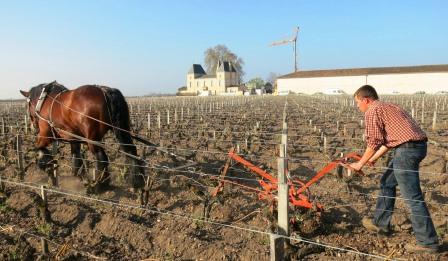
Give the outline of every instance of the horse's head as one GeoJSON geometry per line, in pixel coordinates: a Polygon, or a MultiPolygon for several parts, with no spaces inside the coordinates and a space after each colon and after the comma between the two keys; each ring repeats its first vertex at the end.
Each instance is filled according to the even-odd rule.
{"type": "Polygon", "coordinates": [[[35,98],[31,99],[32,95],[31,94],[35,92],[33,89],[37,88],[35,87],[33,87],[29,92],[20,90],[20,92],[26,99],[26,108],[31,124],[31,126],[37,134],[39,130],[38,125],[38,118],[36,117],[35,110],[37,99],[35,98]]]}
{"type": "Polygon", "coordinates": [[[58,93],[67,90],[67,88],[60,84],[54,81],[50,83],[41,84],[33,87],[28,91],[29,92],[20,90],[20,92],[27,100],[27,110],[30,121],[37,134],[39,131],[38,123],[39,121],[39,113],[42,106],[45,100],[46,95],[53,93],[58,93]]]}

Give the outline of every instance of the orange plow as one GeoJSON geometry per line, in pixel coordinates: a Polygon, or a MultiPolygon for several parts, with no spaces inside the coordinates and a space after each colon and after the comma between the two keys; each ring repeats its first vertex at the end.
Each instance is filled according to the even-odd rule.
{"type": "MultiPolygon", "coordinates": [[[[276,200],[276,194],[278,181],[277,178],[248,161],[236,153],[233,147],[229,152],[227,161],[221,171],[219,179],[219,183],[212,193],[212,196],[215,196],[222,191],[225,183],[236,185],[250,191],[257,192],[259,200],[267,200],[273,202],[276,200]],[[239,164],[243,165],[247,169],[259,176],[258,182],[261,188],[245,185],[225,178],[232,162],[232,160],[239,164]]],[[[356,153],[351,153],[342,158],[334,160],[329,163],[307,182],[304,182],[297,179],[288,179],[288,196],[291,204],[298,207],[309,208],[315,207],[319,210],[323,210],[323,206],[310,200],[309,188],[324,176],[338,167],[338,174],[341,175],[344,168],[347,170],[349,177],[351,174],[351,170],[345,165],[354,160],[358,161],[362,157],[356,153]]],[[[361,171],[360,174],[364,174],[361,171]]]]}

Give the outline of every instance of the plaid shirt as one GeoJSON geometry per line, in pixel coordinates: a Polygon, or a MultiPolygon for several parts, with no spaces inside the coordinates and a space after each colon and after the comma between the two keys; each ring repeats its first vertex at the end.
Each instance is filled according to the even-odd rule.
{"type": "Polygon", "coordinates": [[[406,111],[394,104],[383,102],[376,100],[369,107],[365,113],[365,121],[366,125],[365,130],[365,134],[367,141],[367,146],[375,150],[379,149],[380,146],[384,145],[387,147],[392,148],[409,141],[418,141],[427,140],[427,136],[417,123],[406,111]]]}

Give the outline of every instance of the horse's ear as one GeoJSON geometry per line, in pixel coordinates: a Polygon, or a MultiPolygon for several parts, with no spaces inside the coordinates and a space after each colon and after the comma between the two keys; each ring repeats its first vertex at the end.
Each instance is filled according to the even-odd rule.
{"type": "Polygon", "coordinates": [[[29,96],[29,92],[24,91],[20,90],[20,92],[24,97],[28,98],[29,96]]]}

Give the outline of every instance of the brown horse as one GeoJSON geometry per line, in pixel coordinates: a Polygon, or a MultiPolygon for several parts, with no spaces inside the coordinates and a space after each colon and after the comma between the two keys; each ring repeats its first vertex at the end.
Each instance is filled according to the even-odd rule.
{"type": "Polygon", "coordinates": [[[142,162],[137,156],[137,150],[133,142],[130,129],[128,104],[119,90],[103,86],[91,85],[86,85],[70,90],[55,81],[47,84],[41,84],[31,88],[28,92],[20,91],[27,99],[27,107],[30,119],[37,132],[38,166],[44,169],[53,158],[46,147],[57,140],[65,141],[70,143],[73,160],[73,174],[78,176],[83,170],[83,163],[80,150],[82,143],[86,143],[90,152],[96,157],[96,170],[98,174],[94,189],[103,188],[109,184],[108,159],[101,141],[103,137],[109,130],[113,131],[127,159],[130,169],[127,180],[135,188],[143,188],[145,184],[144,179],[144,170],[142,162]]]}

